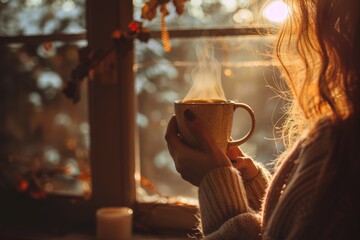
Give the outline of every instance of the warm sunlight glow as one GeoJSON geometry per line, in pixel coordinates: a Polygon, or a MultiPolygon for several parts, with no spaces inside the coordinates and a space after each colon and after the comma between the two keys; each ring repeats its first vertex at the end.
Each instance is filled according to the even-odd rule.
{"type": "Polygon", "coordinates": [[[264,7],[263,14],[263,15],[268,21],[279,24],[283,22],[287,19],[290,14],[290,10],[288,5],[281,0],[275,0],[270,2],[264,7]]]}
{"type": "Polygon", "coordinates": [[[224,70],[224,75],[227,77],[231,77],[232,75],[233,74],[231,69],[227,68],[224,70]]]}

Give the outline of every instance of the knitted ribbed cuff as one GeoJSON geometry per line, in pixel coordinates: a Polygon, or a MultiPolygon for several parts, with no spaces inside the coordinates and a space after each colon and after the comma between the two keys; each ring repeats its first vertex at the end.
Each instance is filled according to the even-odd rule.
{"type": "Polygon", "coordinates": [[[225,221],[241,213],[248,212],[249,210],[248,203],[244,186],[241,177],[236,169],[232,167],[226,167],[224,168],[218,168],[211,171],[207,174],[201,182],[199,188],[199,199],[200,211],[202,223],[202,228],[205,235],[212,232],[219,228],[225,221]]]}
{"type": "Polygon", "coordinates": [[[220,229],[206,236],[203,240],[227,240],[231,239],[250,240],[261,240],[261,215],[251,212],[247,212],[249,213],[244,213],[236,216],[223,224],[220,229]]]}
{"type": "Polygon", "coordinates": [[[259,170],[259,172],[253,179],[246,181],[244,181],[244,186],[246,191],[249,204],[249,205],[253,210],[258,211],[259,211],[261,207],[262,201],[265,195],[265,192],[269,184],[271,178],[271,174],[270,173],[265,167],[260,164],[256,164],[259,170]]]}

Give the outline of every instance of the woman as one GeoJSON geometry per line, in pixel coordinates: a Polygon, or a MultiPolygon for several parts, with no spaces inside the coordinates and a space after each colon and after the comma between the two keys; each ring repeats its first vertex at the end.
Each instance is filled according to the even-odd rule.
{"type": "Polygon", "coordinates": [[[270,177],[266,169],[251,159],[243,155],[240,149],[230,149],[226,155],[217,148],[214,142],[202,128],[195,115],[189,110],[184,113],[188,125],[203,143],[199,150],[190,147],[179,139],[175,118],[170,120],[165,138],[177,169],[183,178],[199,188],[199,197],[201,229],[206,239],[352,239],[359,238],[357,231],[359,225],[359,205],[355,195],[359,185],[357,174],[360,163],[360,83],[360,36],[360,0],[287,0],[288,4],[292,10],[291,16],[283,27],[279,34],[276,50],[276,56],[281,63],[284,76],[291,91],[290,99],[291,103],[287,113],[287,120],[284,125],[283,134],[287,149],[277,160],[274,176],[270,177]]]}

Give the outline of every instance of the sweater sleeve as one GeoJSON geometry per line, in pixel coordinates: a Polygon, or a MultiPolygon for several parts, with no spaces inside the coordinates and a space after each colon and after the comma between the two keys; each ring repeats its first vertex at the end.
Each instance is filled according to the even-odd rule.
{"type": "Polygon", "coordinates": [[[244,213],[234,217],[230,219],[221,226],[220,229],[206,236],[204,240],[229,240],[233,239],[235,240],[239,239],[244,240],[258,240],[262,239],[261,234],[261,225],[259,224],[261,221],[261,216],[252,212],[244,213]]]}
{"type": "Polygon", "coordinates": [[[259,172],[253,179],[246,181],[244,181],[244,185],[250,207],[255,211],[259,211],[261,207],[262,201],[265,195],[266,190],[269,184],[271,179],[271,175],[269,171],[263,166],[258,163],[256,164],[259,170],[259,172]]]}
{"type": "MultiPolygon", "coordinates": [[[[217,168],[208,173],[201,182],[199,188],[199,200],[202,230],[207,239],[233,239],[242,235],[245,236],[260,236],[260,219],[257,214],[253,213],[248,202],[244,185],[241,177],[236,169],[231,167],[224,168],[217,168]]],[[[255,238],[247,238],[251,240],[255,238]]]]}

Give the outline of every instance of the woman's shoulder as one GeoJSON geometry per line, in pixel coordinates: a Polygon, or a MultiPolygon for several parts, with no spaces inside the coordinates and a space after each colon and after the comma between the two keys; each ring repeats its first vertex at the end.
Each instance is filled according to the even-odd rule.
{"type": "Polygon", "coordinates": [[[327,119],[322,119],[318,121],[308,130],[306,134],[303,135],[303,139],[300,141],[299,148],[299,158],[301,166],[307,166],[316,164],[321,162],[331,155],[331,153],[335,146],[336,142],[335,130],[336,128],[336,123],[330,119],[326,118],[327,119]]]}
{"type": "Polygon", "coordinates": [[[311,147],[309,148],[320,147],[324,148],[330,144],[334,139],[334,129],[336,128],[336,124],[332,119],[328,118],[322,118],[315,122],[302,137],[303,138],[301,142],[301,147],[305,149],[311,147]]]}

